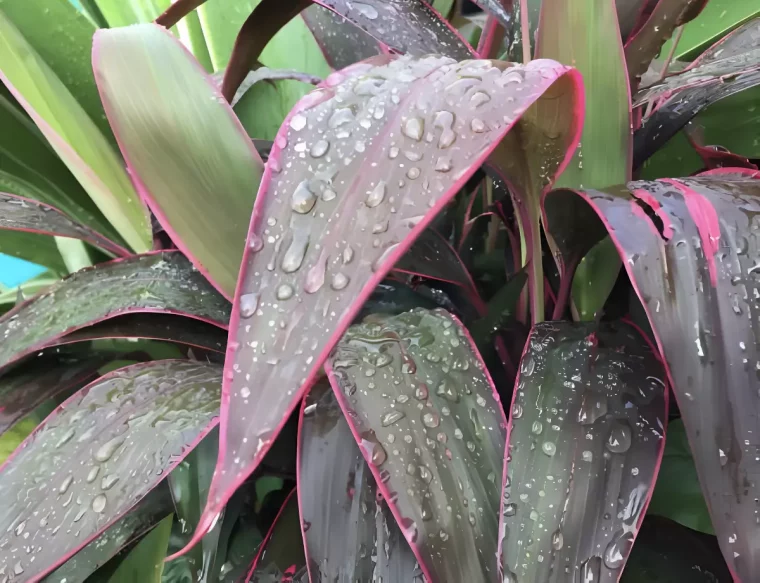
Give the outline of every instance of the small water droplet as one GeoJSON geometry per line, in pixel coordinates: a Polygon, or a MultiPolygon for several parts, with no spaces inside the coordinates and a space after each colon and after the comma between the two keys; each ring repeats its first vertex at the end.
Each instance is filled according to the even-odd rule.
{"type": "Polygon", "coordinates": [[[344,108],[340,108],[335,110],[328,121],[328,126],[330,129],[334,129],[338,127],[351,122],[355,120],[354,114],[351,108],[346,107],[344,108]]]}
{"type": "Polygon", "coordinates": [[[402,411],[397,410],[393,410],[383,414],[381,418],[381,424],[384,428],[393,424],[394,424],[406,416],[402,411]]]}
{"type": "Polygon", "coordinates": [[[256,253],[262,250],[264,245],[263,239],[254,233],[250,235],[248,245],[251,252],[256,253]]]}
{"type": "Polygon", "coordinates": [[[318,197],[309,189],[308,181],[303,179],[296,188],[291,197],[291,207],[293,211],[301,214],[305,214],[311,211],[315,205],[318,197]]]}
{"type": "Polygon", "coordinates": [[[315,265],[311,267],[307,273],[304,285],[304,291],[309,294],[316,293],[324,285],[326,273],[327,256],[322,256],[317,261],[315,265]]]}
{"type": "Polygon", "coordinates": [[[321,139],[313,144],[310,150],[310,155],[314,158],[320,158],[326,154],[329,150],[330,144],[327,140],[321,139]]]}
{"type": "Polygon", "coordinates": [[[102,445],[96,452],[94,456],[95,460],[99,462],[103,462],[108,461],[120,446],[124,443],[125,439],[122,437],[115,437],[102,445]]]}
{"type": "Polygon", "coordinates": [[[471,121],[470,126],[471,130],[476,133],[482,133],[486,131],[486,126],[483,120],[474,117],[471,121]]]}
{"type": "Polygon", "coordinates": [[[610,430],[606,444],[607,449],[613,453],[624,453],[630,448],[632,439],[630,426],[625,421],[617,420],[613,424],[610,430]]]}
{"type": "Polygon", "coordinates": [[[556,445],[552,442],[547,441],[542,444],[542,450],[546,455],[551,457],[552,456],[556,453],[556,445]]]}
{"type": "Polygon", "coordinates": [[[251,392],[249,387],[245,386],[240,389],[240,396],[244,399],[246,399],[250,397],[251,392]]]}
{"type": "Polygon", "coordinates": [[[88,483],[92,483],[96,478],[99,472],[100,468],[100,466],[93,466],[90,470],[86,478],[86,482],[88,483]]]}
{"type": "Polygon", "coordinates": [[[73,475],[68,475],[61,484],[58,489],[59,494],[63,494],[67,492],[73,481],[73,475]]]}
{"type": "Polygon", "coordinates": [[[418,117],[411,117],[406,119],[402,126],[402,133],[406,136],[416,141],[421,141],[424,131],[424,120],[418,117]]]}
{"type": "Polygon", "coordinates": [[[105,510],[107,499],[104,494],[98,494],[92,501],[91,507],[93,511],[97,513],[101,513],[105,510]]]}
{"type": "Polygon", "coordinates": [[[543,427],[542,423],[537,420],[533,422],[531,429],[532,433],[538,435],[542,433],[543,427]]]}
{"type": "Polygon", "coordinates": [[[291,118],[290,123],[290,127],[295,131],[299,131],[303,129],[306,125],[307,121],[306,117],[300,114],[296,114],[291,118]]]}
{"type": "Polygon", "coordinates": [[[119,481],[119,476],[112,474],[108,474],[102,478],[101,483],[101,490],[108,490],[119,481]]]}
{"type": "Polygon", "coordinates": [[[361,433],[361,441],[360,445],[366,458],[368,458],[373,465],[378,466],[382,465],[387,460],[387,454],[385,450],[378,440],[373,430],[361,433]]]}
{"type": "Polygon", "coordinates": [[[380,180],[366,198],[365,202],[366,206],[372,208],[376,207],[381,204],[384,200],[386,195],[386,185],[385,181],[380,180]]]}
{"type": "Polygon", "coordinates": [[[419,168],[417,167],[412,167],[407,171],[406,175],[409,179],[413,180],[418,178],[419,177],[421,172],[419,168]]]}
{"type": "Polygon", "coordinates": [[[281,266],[282,270],[287,273],[292,273],[300,269],[306,254],[309,244],[309,237],[308,233],[300,231],[295,231],[291,242],[282,259],[281,266]]]}
{"type": "Polygon", "coordinates": [[[490,95],[483,91],[475,91],[470,98],[470,103],[471,107],[476,108],[480,107],[491,100],[490,95]]]}
{"type": "Polygon", "coordinates": [[[258,308],[260,296],[259,293],[252,292],[241,295],[239,303],[240,316],[245,319],[253,316],[258,308]]]}
{"type": "Polygon", "coordinates": [[[426,411],[422,417],[422,421],[425,426],[429,428],[433,428],[437,427],[440,423],[440,417],[436,413],[431,411],[426,411]]]}
{"type": "Polygon", "coordinates": [[[74,428],[70,428],[63,434],[56,444],[55,448],[60,448],[65,444],[72,439],[75,434],[74,428]]]}
{"type": "Polygon", "coordinates": [[[452,168],[452,161],[450,156],[442,156],[437,159],[434,167],[435,171],[444,173],[449,172],[452,168]]]}
{"type": "Polygon", "coordinates": [[[522,417],[523,413],[523,408],[521,404],[517,403],[515,403],[512,408],[512,418],[514,419],[518,419],[522,417]]]}
{"type": "Polygon", "coordinates": [[[437,112],[434,121],[434,127],[441,129],[441,134],[438,143],[438,148],[445,149],[451,146],[456,141],[456,135],[453,129],[454,119],[454,114],[445,110],[437,112]]]}
{"type": "Polygon", "coordinates": [[[563,547],[564,541],[562,532],[558,528],[552,535],[551,543],[554,550],[559,550],[563,547]]]}
{"type": "Polygon", "coordinates": [[[285,301],[293,297],[295,291],[293,286],[287,283],[282,283],[284,284],[279,285],[276,291],[276,298],[281,301],[285,301]]]}
{"type": "Polygon", "coordinates": [[[343,264],[349,264],[352,260],[354,256],[354,251],[352,247],[350,246],[346,246],[342,253],[342,258],[343,264]]]}

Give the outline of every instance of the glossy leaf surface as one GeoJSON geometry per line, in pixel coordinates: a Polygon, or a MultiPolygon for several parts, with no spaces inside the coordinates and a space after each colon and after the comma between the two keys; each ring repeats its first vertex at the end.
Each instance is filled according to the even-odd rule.
{"type": "Polygon", "coordinates": [[[0,487],[7,499],[0,513],[1,540],[0,569],[29,580],[47,573],[108,527],[145,496],[215,423],[218,414],[221,373],[219,366],[181,361],[158,361],[125,368],[105,376],[68,399],[22,444],[0,470],[0,487]],[[32,552],[23,550],[28,539],[32,552]],[[162,439],[155,439],[158,430],[162,439]]]}
{"type": "Polygon", "coordinates": [[[317,384],[304,399],[301,415],[298,448],[298,496],[307,559],[312,581],[396,581],[410,583],[421,583],[422,575],[414,556],[377,488],[376,484],[329,385],[317,384]]]}
{"type": "Polygon", "coordinates": [[[233,296],[254,198],[263,170],[263,163],[231,109],[218,92],[213,81],[174,37],[160,26],[150,24],[100,31],[95,35],[93,64],[107,113],[139,190],[174,241],[221,292],[229,297],[233,296]]]}
{"type": "Polygon", "coordinates": [[[229,312],[228,304],[192,267],[179,252],[164,252],[133,257],[104,264],[75,273],[5,315],[0,321],[0,366],[5,366],[23,356],[54,342],[61,336],[82,327],[128,312],[149,312],[178,313],[225,327],[229,312]]]}
{"type": "Polygon", "coordinates": [[[501,524],[501,559],[505,580],[548,581],[617,581],[644,515],[662,454],[667,411],[665,369],[645,339],[631,326],[623,324],[581,324],[549,322],[534,326],[521,362],[512,408],[501,524]]]}
{"type": "Polygon", "coordinates": [[[369,317],[346,332],[325,367],[345,416],[380,489],[429,581],[499,581],[496,559],[500,479],[507,426],[499,397],[485,368],[464,327],[444,310],[418,310],[395,316],[369,317]]]}
{"type": "Polygon", "coordinates": [[[0,13],[0,35],[4,41],[0,45],[1,79],[33,120],[58,154],[108,220],[135,251],[144,251],[150,248],[151,238],[148,218],[111,143],[48,64],[29,44],[22,34],[1,11],[0,13]]]}
{"type": "Polygon", "coordinates": [[[759,432],[756,364],[760,359],[756,321],[760,307],[756,293],[760,250],[757,234],[760,205],[760,182],[748,178],[732,180],[728,175],[652,182],[634,182],[600,192],[555,191],[546,196],[545,205],[549,228],[564,257],[597,241],[609,231],[649,319],[660,348],[665,357],[715,531],[729,567],[739,580],[752,582],[760,571],[760,559],[752,542],[756,527],[754,498],[760,498],[760,484],[753,478],[757,462],[752,439],[759,432]],[[571,233],[565,226],[582,223],[586,228],[571,233]]]}
{"type": "Polygon", "coordinates": [[[0,229],[5,229],[40,233],[54,236],[69,237],[84,240],[114,254],[123,256],[131,253],[89,228],[72,220],[57,209],[38,201],[6,193],[0,193],[0,229]]]}
{"type": "Polygon", "coordinates": [[[173,512],[172,503],[168,488],[161,484],[152,490],[125,515],[42,580],[45,583],[59,583],[64,580],[73,582],[83,581],[130,543],[173,512]]]}
{"type": "MultiPolygon", "coordinates": [[[[459,64],[443,57],[413,58],[378,57],[378,64],[364,63],[329,78],[325,86],[306,97],[283,125],[272,149],[256,205],[238,289],[224,391],[230,405],[223,407],[220,460],[202,526],[208,526],[239,483],[255,469],[297,401],[315,377],[324,359],[369,295],[398,258],[511,129],[523,116],[532,145],[552,153],[543,166],[547,180],[565,159],[579,132],[571,117],[561,119],[538,117],[533,108],[545,93],[552,106],[566,106],[571,112],[577,103],[577,74],[551,61],[539,60],[518,68],[496,61],[469,61],[459,64]]],[[[518,156],[523,146],[516,131],[505,148],[518,156]]]]}
{"type": "Polygon", "coordinates": [[[430,54],[441,54],[458,60],[470,58],[475,54],[472,49],[453,27],[444,19],[424,0],[365,0],[361,2],[354,2],[347,0],[313,0],[319,4],[346,18],[379,41],[400,53],[419,57],[430,54]]]}

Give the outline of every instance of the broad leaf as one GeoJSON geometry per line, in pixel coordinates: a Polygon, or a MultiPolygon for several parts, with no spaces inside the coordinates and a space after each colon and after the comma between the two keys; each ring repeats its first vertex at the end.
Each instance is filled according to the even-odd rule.
{"type": "Polygon", "coordinates": [[[627,272],[644,307],[666,362],[693,452],[699,478],[726,561],[738,580],[755,581],[760,570],[753,543],[756,524],[754,516],[755,498],[760,498],[760,485],[753,480],[756,453],[753,441],[760,430],[757,412],[758,363],[760,355],[756,322],[760,308],[756,292],[760,261],[756,233],[760,211],[760,181],[728,175],[653,182],[632,182],[626,187],[607,188],[604,192],[559,190],[548,195],[545,202],[549,228],[564,257],[592,245],[609,232],[620,253],[627,272]],[[584,224],[583,230],[566,228],[570,225],[584,224]]]}
{"type": "Polygon", "coordinates": [[[0,253],[26,261],[49,270],[53,274],[62,275],[69,272],[59,250],[55,239],[49,236],[26,232],[16,231],[0,230],[0,253]]]}
{"type": "MultiPolygon", "coordinates": [[[[634,150],[634,167],[638,166],[663,145],[695,116],[710,105],[718,101],[757,86],[760,82],[760,19],[755,19],[736,31],[723,42],[710,49],[691,67],[641,91],[634,99],[634,105],[652,107],[652,113],[644,119],[642,127],[635,133],[634,150]]],[[[734,110],[734,115],[740,114],[734,110]]]]}
{"type": "Polygon", "coordinates": [[[161,520],[129,553],[121,562],[115,572],[109,579],[109,583],[133,583],[138,581],[142,583],[161,583],[165,557],[172,528],[173,516],[170,515],[161,520]]]}
{"type": "Polygon", "coordinates": [[[276,80],[257,83],[248,89],[234,106],[234,110],[249,137],[264,140],[273,140],[276,136],[279,129],[293,107],[304,94],[311,88],[302,82],[294,80],[276,80]]]}
{"type": "Polygon", "coordinates": [[[172,514],[172,503],[168,488],[161,484],[149,493],[125,515],[42,580],[45,583],[59,583],[63,581],[83,581],[131,542],[141,536],[161,520],[172,514]]]}
{"type": "Polygon", "coordinates": [[[149,249],[152,240],[147,216],[135,192],[118,155],[113,149],[110,141],[42,56],[41,57],[0,9],[0,61],[2,65],[0,78],[34,121],[69,169],[83,186],[100,210],[133,250],[142,251],[149,249]]]}
{"type": "Polygon", "coordinates": [[[55,342],[62,335],[109,318],[131,312],[150,312],[177,313],[225,327],[228,315],[228,305],[192,267],[179,252],[161,252],[115,261],[75,273],[0,318],[0,368],[20,358],[55,342]]]}
{"type": "Polygon", "coordinates": [[[507,423],[496,390],[468,334],[458,321],[442,310],[432,311],[418,310],[392,317],[367,317],[363,323],[349,328],[326,365],[327,373],[356,440],[388,504],[429,581],[500,581],[496,559],[500,481],[507,423]]]}
{"type": "Polygon", "coordinates": [[[95,0],[98,7],[107,21],[109,26],[113,28],[127,26],[140,23],[147,23],[153,21],[159,16],[172,4],[171,0],[95,0]]]}
{"type": "Polygon", "coordinates": [[[199,439],[215,425],[218,412],[221,371],[217,366],[183,361],[159,361],[123,368],[102,378],[68,399],[16,451],[0,470],[0,487],[7,501],[0,512],[0,570],[30,579],[42,576],[60,564],[122,516],[154,487],[187,453],[199,439]],[[24,550],[26,540],[35,546],[30,554],[24,550]],[[156,440],[156,431],[160,431],[161,439],[156,440]]]}
{"type": "Polygon", "coordinates": [[[534,326],[523,356],[513,401],[505,471],[500,540],[501,563],[506,581],[616,581],[625,563],[646,509],[663,450],[664,425],[667,421],[667,403],[664,367],[646,340],[632,326],[624,324],[583,324],[548,322],[534,326]]]}
{"type": "Polygon", "coordinates": [[[312,581],[391,581],[421,583],[422,574],[414,556],[377,488],[373,478],[329,385],[319,384],[312,389],[305,399],[301,412],[298,448],[298,496],[307,561],[312,581]]]}
{"type": "Polygon", "coordinates": [[[84,225],[76,222],[54,207],[41,202],[7,193],[0,192],[0,229],[16,230],[62,237],[69,237],[84,240],[117,256],[128,256],[130,252],[84,225]]]}
{"type": "Polygon", "coordinates": [[[236,298],[225,388],[220,459],[199,535],[210,523],[237,486],[256,468],[299,399],[317,375],[325,358],[376,286],[437,213],[448,202],[514,125],[526,133],[515,132],[502,147],[520,159],[524,151],[519,135],[529,135],[531,147],[551,154],[542,165],[542,178],[549,181],[579,134],[572,118],[537,116],[544,92],[552,106],[572,111],[577,99],[578,74],[552,61],[538,60],[520,68],[496,61],[469,61],[459,64],[442,57],[414,58],[378,57],[379,64],[363,63],[330,77],[325,86],[306,97],[283,125],[272,149],[255,210],[236,298]]]}
{"type": "Polygon", "coordinates": [[[93,63],[106,110],[139,190],[174,241],[221,292],[229,297],[233,295],[254,198],[263,170],[263,163],[230,108],[219,94],[213,81],[172,35],[157,25],[141,25],[125,28],[100,31],[95,35],[93,63]]]}
{"type": "Polygon", "coordinates": [[[378,42],[360,28],[338,14],[315,4],[302,12],[303,19],[313,35],[324,55],[326,61],[333,69],[342,69],[350,65],[381,53],[382,51],[378,42]]]}
{"type": "Polygon", "coordinates": [[[309,577],[303,547],[300,543],[301,523],[299,516],[298,498],[294,489],[287,497],[263,543],[245,580],[254,583],[308,583],[309,577]]]}
{"type": "Polygon", "coordinates": [[[365,0],[361,2],[352,2],[348,0],[313,0],[323,6],[346,18],[380,42],[400,53],[419,57],[430,54],[440,54],[460,60],[473,57],[474,51],[455,29],[444,19],[424,0],[365,0]]]}

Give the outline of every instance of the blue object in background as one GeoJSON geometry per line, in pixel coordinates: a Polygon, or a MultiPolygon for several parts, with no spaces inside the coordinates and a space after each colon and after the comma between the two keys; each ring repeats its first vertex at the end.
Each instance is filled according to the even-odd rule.
{"type": "Polygon", "coordinates": [[[46,268],[22,259],[0,253],[0,284],[10,288],[16,287],[45,272],[46,268]]]}

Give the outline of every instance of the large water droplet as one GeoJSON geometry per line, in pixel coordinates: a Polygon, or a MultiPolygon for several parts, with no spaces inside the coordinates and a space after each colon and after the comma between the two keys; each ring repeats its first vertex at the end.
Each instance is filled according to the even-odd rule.
{"type": "Polygon", "coordinates": [[[563,546],[564,540],[562,532],[558,529],[552,534],[551,545],[552,543],[552,548],[556,550],[560,550],[563,546]]]}
{"type": "Polygon", "coordinates": [[[310,155],[314,158],[320,158],[326,154],[330,148],[330,144],[327,140],[321,139],[313,144],[310,150],[310,155]]]}
{"type": "Polygon", "coordinates": [[[303,179],[296,188],[291,197],[291,207],[293,211],[301,214],[305,214],[311,211],[315,205],[318,197],[309,188],[308,181],[303,179]]]}
{"type": "Polygon", "coordinates": [[[546,455],[550,457],[555,455],[556,451],[556,445],[552,442],[547,441],[542,444],[542,450],[546,455]]]}
{"type": "Polygon", "coordinates": [[[98,494],[92,501],[91,507],[93,511],[97,513],[101,513],[105,510],[107,499],[104,494],[98,494]]]}
{"type": "Polygon", "coordinates": [[[634,536],[632,532],[621,532],[610,542],[606,548],[604,555],[604,562],[607,567],[611,569],[617,569],[622,566],[632,547],[634,540],[634,536]]]}
{"type": "Polygon", "coordinates": [[[99,462],[103,462],[108,461],[120,446],[124,443],[125,439],[122,437],[115,437],[102,445],[96,452],[94,456],[95,460],[99,462]]]}
{"type": "Polygon", "coordinates": [[[282,283],[284,284],[279,285],[276,291],[276,298],[281,301],[289,300],[294,294],[294,290],[293,286],[287,283],[282,283]]]}
{"type": "Polygon", "coordinates": [[[382,203],[385,198],[386,192],[386,185],[385,181],[380,180],[366,198],[365,202],[366,206],[372,208],[376,207],[382,203]]]}
{"type": "Polygon", "coordinates": [[[259,293],[252,292],[241,295],[239,302],[240,316],[243,318],[249,318],[254,315],[258,307],[260,297],[259,293]]]}
{"type": "Polygon", "coordinates": [[[434,127],[441,129],[441,134],[438,143],[438,148],[445,149],[451,146],[456,141],[456,135],[453,130],[454,119],[454,114],[445,110],[437,112],[434,121],[434,127]]]}
{"type": "Polygon", "coordinates": [[[625,421],[617,420],[613,424],[610,430],[606,444],[607,449],[613,453],[624,453],[630,448],[632,439],[631,430],[629,425],[625,421]]]}
{"type": "Polygon", "coordinates": [[[294,231],[292,240],[282,259],[281,266],[282,270],[287,273],[292,273],[300,269],[306,254],[309,244],[309,236],[307,232],[303,231],[294,231]]]}
{"type": "Polygon", "coordinates": [[[340,108],[335,110],[328,121],[328,128],[334,129],[340,126],[351,122],[355,119],[353,111],[347,107],[345,108],[340,108]]]}
{"type": "Polygon", "coordinates": [[[402,129],[402,133],[409,138],[417,141],[421,141],[424,131],[424,120],[418,117],[410,117],[403,122],[402,129]]]}
{"type": "Polygon", "coordinates": [[[470,125],[471,130],[476,133],[482,133],[486,131],[486,126],[482,119],[476,118],[472,118],[470,125]]]}
{"type": "Polygon", "coordinates": [[[108,490],[119,481],[119,476],[114,474],[108,474],[102,478],[101,483],[101,490],[108,490]]]}
{"type": "Polygon", "coordinates": [[[593,556],[582,564],[580,576],[581,574],[580,583],[598,583],[600,580],[602,558],[598,556],[593,556]]]}
{"type": "Polygon", "coordinates": [[[299,131],[303,129],[306,125],[307,121],[306,117],[300,114],[296,114],[291,118],[290,123],[290,127],[295,131],[299,131]]]}
{"type": "Polygon", "coordinates": [[[61,484],[58,489],[59,494],[63,494],[67,492],[73,481],[73,475],[68,475],[61,484]]]}
{"type": "Polygon", "coordinates": [[[344,289],[348,285],[350,281],[349,277],[342,273],[338,272],[333,275],[331,279],[331,289],[338,291],[344,289]]]}
{"type": "Polygon", "coordinates": [[[515,515],[517,510],[517,507],[515,503],[509,503],[504,506],[504,516],[509,517],[511,517],[515,515]]]}
{"type": "Polygon", "coordinates": [[[264,243],[262,238],[253,232],[250,236],[248,243],[248,246],[251,252],[256,253],[263,249],[264,243]]]}
{"type": "Polygon", "coordinates": [[[436,413],[431,411],[426,411],[422,416],[422,421],[425,426],[429,428],[433,428],[437,427],[440,423],[440,417],[436,413]]]}
{"type": "Polygon", "coordinates": [[[361,434],[361,441],[360,446],[363,451],[365,456],[373,465],[378,466],[382,465],[387,460],[387,454],[385,450],[378,440],[374,432],[370,430],[361,434]]]}
{"type": "Polygon", "coordinates": [[[492,99],[489,94],[483,91],[478,91],[473,93],[470,99],[470,106],[474,108],[478,108],[492,99]]]}
{"type": "Polygon", "coordinates": [[[352,7],[363,16],[371,20],[375,20],[378,16],[378,12],[375,7],[364,3],[354,2],[352,7]]]}

